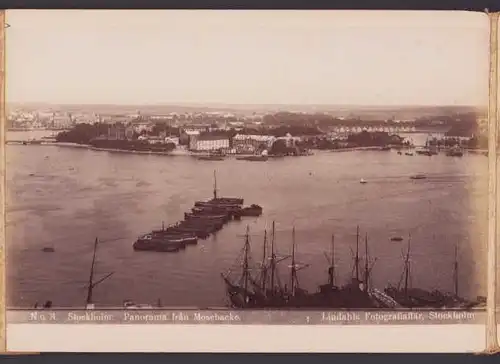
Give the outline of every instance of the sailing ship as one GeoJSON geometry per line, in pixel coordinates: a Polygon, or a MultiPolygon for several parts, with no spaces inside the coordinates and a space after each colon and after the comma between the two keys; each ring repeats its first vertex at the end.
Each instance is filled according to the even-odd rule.
{"type": "Polygon", "coordinates": [[[284,287],[283,296],[284,300],[287,307],[292,307],[297,308],[310,306],[311,302],[311,295],[305,289],[301,288],[299,283],[298,272],[303,269],[307,268],[309,265],[298,262],[296,258],[296,250],[295,227],[292,227],[292,242],[291,263],[288,267],[290,270],[290,288],[286,283],[284,287]]]}
{"type": "Polygon", "coordinates": [[[407,250],[404,256],[404,266],[401,278],[397,287],[389,285],[384,291],[387,295],[391,297],[403,307],[408,308],[460,308],[465,309],[475,307],[481,303],[481,299],[479,296],[477,301],[469,301],[459,296],[458,289],[458,247],[455,245],[455,258],[453,268],[454,294],[447,293],[437,290],[429,291],[421,288],[417,288],[412,286],[410,249],[411,245],[411,234],[409,234],[407,250]]]}
{"type": "Polygon", "coordinates": [[[275,248],[275,224],[273,221],[271,244],[271,254],[267,257],[267,230],[264,234],[263,255],[258,274],[251,275],[253,267],[250,248],[249,227],[247,226],[243,251],[243,261],[241,266],[242,270],[241,275],[235,280],[231,279],[231,271],[221,275],[226,285],[226,291],[232,307],[239,308],[254,308],[283,307],[285,304],[285,291],[281,283],[277,268],[278,264],[289,257],[278,258],[275,248]]]}
{"type": "Polygon", "coordinates": [[[242,271],[239,279],[231,280],[230,272],[221,275],[226,285],[226,291],[232,307],[241,308],[338,308],[349,309],[378,308],[383,307],[388,308],[399,307],[398,303],[380,291],[371,289],[369,285],[371,271],[373,267],[368,256],[368,236],[365,240],[365,265],[364,276],[361,278],[359,251],[359,226],[357,232],[357,246],[353,269],[353,277],[348,283],[340,287],[335,284],[334,239],[332,235],[332,251],[328,271],[328,283],[319,286],[318,292],[311,293],[299,286],[298,272],[310,265],[297,262],[296,255],[295,228],[292,229],[292,250],[291,255],[278,259],[275,250],[275,225],[273,221],[273,230],[271,242],[271,254],[267,258],[267,233],[264,234],[264,243],[263,256],[258,275],[252,274],[254,270],[251,258],[249,234],[247,229],[243,251],[242,271]],[[278,263],[291,257],[289,284],[282,285],[277,267],[278,263]]]}
{"type": "Polygon", "coordinates": [[[221,274],[226,286],[227,293],[231,302],[231,306],[239,308],[258,308],[262,300],[262,297],[258,297],[257,293],[250,289],[252,281],[250,274],[250,252],[249,229],[248,225],[245,237],[245,242],[243,250],[244,259],[242,268],[243,268],[241,277],[236,281],[231,281],[229,278],[229,272],[226,274],[221,274]]]}
{"type": "Polygon", "coordinates": [[[361,272],[360,266],[361,260],[359,253],[360,230],[358,225],[356,233],[356,248],[353,259],[354,261],[352,269],[351,278],[345,285],[339,287],[335,285],[334,238],[332,234],[332,250],[331,257],[328,259],[329,263],[328,275],[329,275],[328,283],[319,286],[319,294],[321,297],[321,303],[317,306],[328,308],[357,309],[384,308],[394,308],[399,306],[394,300],[382,292],[376,289],[371,287],[371,272],[374,266],[376,260],[371,260],[369,255],[368,244],[368,234],[365,235],[365,247],[364,272],[361,272]]]}

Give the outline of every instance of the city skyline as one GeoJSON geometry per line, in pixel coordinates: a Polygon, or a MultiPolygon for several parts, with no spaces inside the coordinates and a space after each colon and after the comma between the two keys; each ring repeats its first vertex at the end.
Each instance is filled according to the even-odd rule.
{"type": "Polygon", "coordinates": [[[434,106],[470,106],[488,104],[488,20],[484,14],[423,12],[358,12],[318,11],[298,12],[230,11],[16,11],[8,11],[7,20],[11,26],[7,32],[7,103],[24,103],[122,105],[189,105],[196,104],[265,105],[434,106]]]}

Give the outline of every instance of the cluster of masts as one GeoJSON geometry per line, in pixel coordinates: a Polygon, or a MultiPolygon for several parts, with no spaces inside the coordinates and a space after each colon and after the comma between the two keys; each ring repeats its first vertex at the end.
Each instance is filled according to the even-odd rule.
{"type": "Polygon", "coordinates": [[[226,285],[227,294],[233,307],[242,308],[291,307],[297,308],[304,307],[355,309],[412,307],[430,307],[434,308],[469,307],[475,306],[478,302],[467,302],[458,296],[458,274],[457,247],[455,247],[454,280],[455,294],[449,294],[438,291],[429,291],[411,287],[410,244],[411,235],[408,239],[408,248],[404,256],[404,267],[402,276],[397,287],[388,286],[383,292],[371,287],[370,280],[371,272],[376,261],[370,259],[368,248],[368,233],[364,237],[365,259],[360,259],[360,235],[358,226],[356,237],[356,248],[353,259],[352,277],[348,283],[342,286],[337,285],[335,258],[335,235],[331,240],[331,255],[325,254],[329,264],[328,271],[328,283],[319,286],[318,292],[310,293],[300,287],[297,273],[310,265],[298,263],[296,257],[295,228],[292,229],[292,244],[291,255],[278,258],[276,254],[275,237],[275,225],[273,221],[272,230],[270,255],[267,251],[267,231],[264,232],[264,239],[262,261],[254,275],[255,265],[251,263],[250,240],[248,226],[245,238],[241,276],[236,281],[230,278],[230,272],[222,275],[226,285]],[[278,264],[286,259],[290,259],[288,284],[282,285],[278,271],[278,264]],[[364,267],[360,262],[364,260],[364,267]]]}
{"type": "Polygon", "coordinates": [[[268,243],[267,231],[264,232],[263,254],[258,275],[253,275],[254,266],[251,262],[251,254],[249,228],[248,225],[245,237],[245,243],[243,249],[243,255],[242,274],[238,281],[234,284],[229,277],[229,272],[222,276],[228,288],[228,292],[234,306],[239,307],[251,306],[255,307],[263,300],[271,305],[278,304],[280,300],[289,294],[293,297],[299,288],[297,272],[306,267],[299,264],[295,258],[295,230],[293,230],[293,242],[292,253],[290,256],[278,257],[275,248],[275,226],[273,221],[273,228],[271,238],[270,252],[267,251],[268,243]],[[282,284],[277,268],[279,263],[291,257],[290,271],[291,270],[289,286],[286,284],[282,284]]]}

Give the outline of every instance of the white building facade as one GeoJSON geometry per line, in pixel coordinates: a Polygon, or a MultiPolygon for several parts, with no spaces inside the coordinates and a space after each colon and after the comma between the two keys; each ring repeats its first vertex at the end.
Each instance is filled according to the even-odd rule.
{"type": "Polygon", "coordinates": [[[222,149],[226,150],[230,148],[230,143],[229,138],[218,137],[208,136],[194,136],[190,138],[189,145],[189,149],[195,151],[214,151],[222,149]]]}

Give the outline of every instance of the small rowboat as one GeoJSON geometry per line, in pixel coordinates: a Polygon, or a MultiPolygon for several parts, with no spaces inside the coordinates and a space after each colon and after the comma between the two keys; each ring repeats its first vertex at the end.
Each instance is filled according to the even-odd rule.
{"type": "Polygon", "coordinates": [[[421,174],[416,174],[418,175],[411,176],[410,179],[417,180],[424,179],[428,178],[425,175],[421,174]]]}
{"type": "Polygon", "coordinates": [[[399,242],[403,240],[403,238],[401,237],[393,237],[389,240],[399,242]]]}

